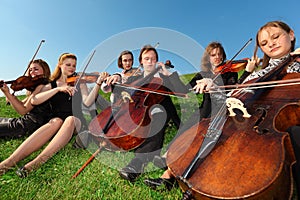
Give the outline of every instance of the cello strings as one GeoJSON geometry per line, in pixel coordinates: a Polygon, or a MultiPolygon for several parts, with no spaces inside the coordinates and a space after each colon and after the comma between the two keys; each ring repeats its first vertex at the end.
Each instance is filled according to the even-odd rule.
{"type": "Polygon", "coordinates": [[[241,88],[255,86],[264,85],[279,84],[288,83],[292,83],[299,82],[300,80],[300,78],[297,78],[293,79],[288,79],[282,80],[268,81],[252,83],[246,83],[231,85],[227,85],[217,86],[217,88],[241,88]]]}
{"type": "MultiPolygon", "coordinates": [[[[281,87],[288,86],[299,85],[300,83],[300,82],[296,82],[292,83],[288,83],[278,84],[274,84],[259,86],[254,87],[242,88],[228,89],[222,90],[222,92],[225,91],[225,92],[238,91],[243,91],[255,89],[269,88],[274,87],[281,87]]],[[[212,91],[208,91],[208,93],[220,93],[220,91],[218,90],[210,90],[212,91]]]]}

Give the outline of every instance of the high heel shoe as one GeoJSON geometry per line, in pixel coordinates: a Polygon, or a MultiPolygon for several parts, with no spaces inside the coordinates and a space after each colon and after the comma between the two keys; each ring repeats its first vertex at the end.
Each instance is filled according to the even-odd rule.
{"type": "Polygon", "coordinates": [[[24,166],[20,168],[16,171],[16,174],[21,178],[26,178],[27,177],[29,172],[28,171],[24,166]]]}
{"type": "Polygon", "coordinates": [[[155,190],[159,187],[162,186],[163,186],[169,191],[175,186],[176,182],[175,183],[175,178],[171,178],[167,179],[163,178],[159,178],[155,179],[145,179],[144,182],[145,184],[155,190]]]}

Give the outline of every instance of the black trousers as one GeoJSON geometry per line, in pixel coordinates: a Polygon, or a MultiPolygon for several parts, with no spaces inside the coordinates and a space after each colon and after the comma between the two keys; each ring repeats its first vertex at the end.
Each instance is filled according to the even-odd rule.
{"type": "Polygon", "coordinates": [[[144,168],[149,162],[153,161],[154,156],[160,156],[161,150],[163,146],[163,144],[165,133],[166,126],[170,119],[166,113],[167,112],[160,112],[153,115],[152,114],[152,119],[150,123],[150,131],[148,136],[144,142],[138,147],[134,150],[135,156],[129,163],[127,166],[128,167],[134,168],[137,173],[143,173],[144,168]]]}
{"type": "Polygon", "coordinates": [[[300,192],[300,126],[291,126],[293,127],[289,127],[287,131],[289,133],[292,143],[292,144],[294,151],[296,159],[296,163],[293,167],[293,176],[295,180],[296,184],[297,192],[298,190],[298,196],[300,192]]]}
{"type": "Polygon", "coordinates": [[[41,126],[42,124],[39,123],[31,119],[30,116],[26,116],[26,114],[24,117],[16,118],[0,118],[0,138],[16,138],[27,135],[31,134],[41,126]]]}
{"type": "Polygon", "coordinates": [[[138,147],[134,150],[135,154],[135,158],[139,159],[143,164],[145,164],[152,161],[155,155],[160,155],[163,145],[166,127],[170,119],[167,115],[166,112],[158,112],[160,113],[155,113],[152,117],[152,119],[150,125],[150,130],[149,137],[138,147]]]}

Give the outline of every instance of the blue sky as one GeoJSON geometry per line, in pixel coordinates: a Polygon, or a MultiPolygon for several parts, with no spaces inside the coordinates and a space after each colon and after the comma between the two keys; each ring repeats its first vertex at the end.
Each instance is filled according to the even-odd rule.
{"type": "MultiPolygon", "coordinates": [[[[71,52],[78,56],[78,71],[82,70],[90,54],[96,49],[96,53],[86,72],[99,71],[107,71],[111,73],[117,71],[115,60],[120,52],[125,49],[133,50],[136,56],[134,65],[138,67],[138,49],[145,44],[155,45],[159,41],[158,49],[161,62],[170,59],[180,73],[192,73],[198,71],[203,48],[211,41],[218,41],[222,43],[229,59],[251,38],[255,39],[256,31],[265,23],[272,20],[281,20],[287,22],[294,30],[297,37],[300,33],[299,14],[300,0],[275,0],[227,1],[217,0],[213,1],[189,0],[184,1],[180,0],[129,0],[125,1],[117,0],[30,0],[23,1],[14,0],[0,0],[0,44],[1,74],[0,79],[7,80],[13,80],[22,75],[28,63],[33,56],[41,40],[45,40],[36,58],[41,58],[47,61],[53,71],[60,53],[71,52]]],[[[253,41],[236,59],[251,57],[254,47],[253,41]]],[[[299,47],[299,40],[295,45],[299,47]]]]}

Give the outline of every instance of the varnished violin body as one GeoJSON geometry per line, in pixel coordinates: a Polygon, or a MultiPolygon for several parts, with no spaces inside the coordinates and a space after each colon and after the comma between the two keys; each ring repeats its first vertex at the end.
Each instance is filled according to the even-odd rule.
{"type": "Polygon", "coordinates": [[[42,75],[39,75],[34,77],[26,76],[22,76],[16,79],[17,80],[8,81],[4,81],[0,82],[0,87],[2,87],[4,83],[7,84],[11,84],[11,89],[15,91],[19,91],[23,89],[27,89],[29,91],[34,91],[37,86],[41,84],[46,84],[50,81],[42,75]]]}
{"type": "Polygon", "coordinates": [[[82,73],[80,72],[76,73],[75,73],[67,78],[67,83],[68,85],[72,85],[74,86],[76,82],[80,81],[82,83],[95,83],[97,80],[100,74],[97,72],[89,73],[85,73],[81,76],[82,73]]]}
{"type": "Polygon", "coordinates": [[[248,58],[244,58],[246,59],[239,60],[235,60],[223,63],[216,67],[214,70],[215,73],[220,73],[222,74],[228,72],[239,72],[241,70],[245,69],[246,66],[248,62],[248,58]]]}

